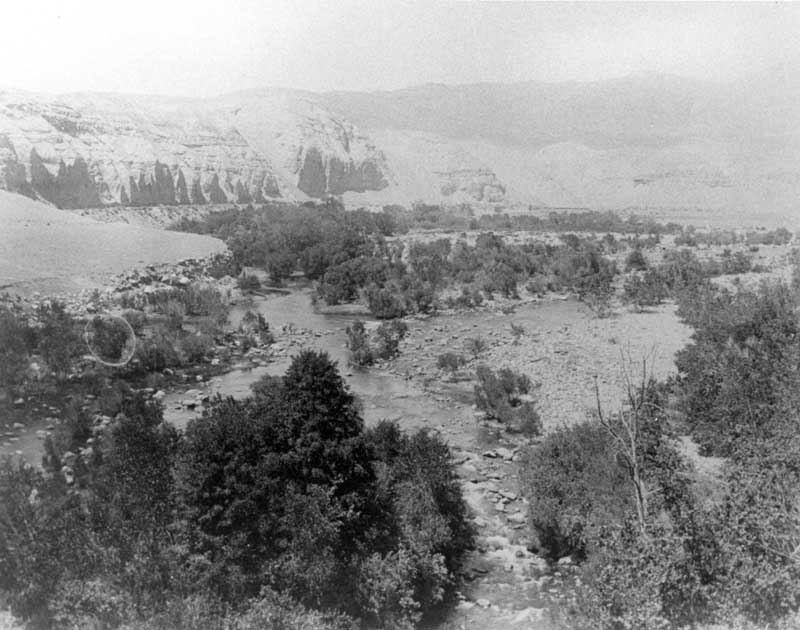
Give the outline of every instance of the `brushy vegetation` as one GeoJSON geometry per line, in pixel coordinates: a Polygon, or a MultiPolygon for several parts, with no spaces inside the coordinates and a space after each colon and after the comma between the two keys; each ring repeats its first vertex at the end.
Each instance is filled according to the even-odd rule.
{"type": "Polygon", "coordinates": [[[535,407],[535,403],[531,396],[533,385],[528,377],[503,367],[496,373],[485,365],[479,365],[476,369],[477,383],[474,388],[476,407],[485,413],[487,418],[503,423],[508,430],[517,431],[530,436],[538,435],[541,431],[541,420],[535,407]]]}
{"type": "Polygon", "coordinates": [[[217,399],[181,433],[163,421],[159,405],[124,387],[100,424],[96,411],[76,407],[48,444],[44,471],[6,460],[0,466],[0,585],[14,613],[40,627],[65,628],[98,624],[110,628],[237,628],[286,627],[355,628],[361,623],[407,629],[448,600],[465,551],[472,546],[474,536],[448,448],[437,436],[423,431],[409,436],[389,422],[366,432],[355,399],[326,355],[306,351],[295,358],[283,378],[265,377],[247,400],[217,399]]]}
{"type": "Polygon", "coordinates": [[[346,329],[347,345],[350,355],[349,360],[352,366],[363,367],[371,365],[377,360],[389,360],[399,354],[399,344],[408,332],[408,326],[403,322],[396,320],[381,323],[375,330],[373,335],[374,341],[370,339],[365,326],[361,320],[356,320],[346,329]]]}
{"type": "Polygon", "coordinates": [[[559,613],[568,628],[655,628],[674,629],[722,624],[735,628],[795,627],[800,603],[798,546],[800,522],[797,515],[800,447],[798,381],[798,295],[789,284],[767,282],[755,289],[723,289],[706,281],[699,265],[682,252],[676,260],[693,265],[673,266],[681,317],[694,328],[693,340],[677,357],[678,376],[657,384],[643,371],[641,385],[629,386],[628,399],[619,413],[609,414],[598,406],[598,419],[554,431],[527,454],[522,473],[523,488],[530,501],[530,522],[542,554],[553,559],[569,554],[579,562],[580,585],[559,613]],[[689,432],[705,453],[724,457],[713,495],[699,491],[692,462],[682,457],[675,431],[689,432]]]}
{"type": "Polygon", "coordinates": [[[718,258],[700,260],[692,250],[686,248],[666,252],[664,259],[659,265],[649,266],[645,270],[633,271],[625,281],[623,288],[623,300],[641,310],[660,304],[667,298],[680,299],[682,295],[695,290],[709,279],[723,275],[733,275],[762,270],[753,265],[750,257],[742,251],[732,252],[726,248],[718,258]]]}
{"type": "Polygon", "coordinates": [[[732,230],[716,230],[699,232],[693,226],[688,226],[675,236],[674,244],[678,247],[696,247],[700,245],[713,246],[729,246],[738,243],[745,243],[749,245],[786,245],[792,241],[793,235],[788,229],[782,227],[772,230],[749,231],[745,233],[732,230]]]}
{"type": "Polygon", "coordinates": [[[265,269],[276,283],[298,272],[317,283],[317,295],[330,306],[362,299],[376,318],[397,319],[411,313],[430,313],[443,305],[454,308],[472,308],[493,297],[518,298],[521,286],[535,293],[547,291],[573,291],[602,315],[607,309],[613,277],[617,273],[615,263],[606,256],[624,247],[639,248],[651,246],[673,228],[631,217],[624,220],[610,212],[553,213],[547,217],[496,215],[468,219],[460,227],[483,231],[472,245],[464,238],[441,238],[430,242],[412,241],[404,252],[404,243],[386,238],[415,228],[456,226],[449,211],[436,207],[417,206],[409,212],[392,206],[376,214],[364,211],[347,212],[333,201],[325,205],[304,204],[298,208],[276,203],[257,209],[215,214],[200,222],[184,222],[177,228],[216,235],[227,242],[237,266],[253,266],[265,269]],[[562,231],[564,243],[556,245],[534,240],[519,244],[509,243],[494,230],[562,231]],[[609,233],[601,239],[576,235],[573,231],[620,231],[638,236],[621,241],[609,233]],[[442,295],[446,287],[458,287],[458,295],[442,295]]]}

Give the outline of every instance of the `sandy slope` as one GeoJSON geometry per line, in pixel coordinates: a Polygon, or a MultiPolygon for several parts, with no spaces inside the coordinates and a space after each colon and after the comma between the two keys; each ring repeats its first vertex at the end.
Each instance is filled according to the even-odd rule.
{"type": "Polygon", "coordinates": [[[171,232],[119,223],[101,223],[33,201],[25,197],[0,191],[0,290],[61,292],[100,286],[105,277],[141,265],[173,262],[185,259],[202,257],[225,250],[225,245],[217,239],[204,236],[171,232]]]}

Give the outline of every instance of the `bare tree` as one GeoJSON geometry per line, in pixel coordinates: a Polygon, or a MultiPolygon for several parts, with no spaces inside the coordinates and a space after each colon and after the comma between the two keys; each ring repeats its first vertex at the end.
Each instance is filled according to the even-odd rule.
{"type": "Polygon", "coordinates": [[[597,376],[594,377],[597,412],[599,421],[609,434],[615,447],[617,460],[625,469],[632,486],[639,526],[642,534],[646,535],[648,489],[645,481],[641,449],[641,437],[642,425],[647,414],[653,411],[653,403],[648,400],[647,389],[652,377],[648,362],[648,357],[644,357],[641,362],[641,379],[632,373],[633,362],[629,354],[627,358],[622,354],[622,365],[628,410],[621,410],[610,417],[603,413],[597,376]]]}

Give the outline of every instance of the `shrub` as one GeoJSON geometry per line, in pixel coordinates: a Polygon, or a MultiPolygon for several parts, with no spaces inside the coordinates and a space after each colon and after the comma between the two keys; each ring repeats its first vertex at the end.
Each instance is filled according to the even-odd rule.
{"type": "Polygon", "coordinates": [[[351,325],[346,328],[347,342],[347,347],[350,352],[350,364],[361,367],[374,364],[375,357],[374,353],[369,343],[365,327],[363,322],[359,320],[355,320],[351,325]]]}
{"type": "Polygon", "coordinates": [[[182,363],[189,363],[193,364],[203,361],[214,346],[213,339],[207,335],[201,333],[185,335],[181,340],[180,348],[183,359],[182,363]]]}
{"type": "Polygon", "coordinates": [[[458,478],[452,466],[450,450],[440,437],[424,430],[409,436],[402,433],[395,423],[383,422],[367,433],[367,439],[376,456],[379,483],[390,502],[395,521],[401,525],[393,535],[392,549],[387,553],[370,555],[362,565],[359,591],[363,608],[371,622],[402,627],[413,627],[423,615],[441,602],[456,583],[456,577],[462,565],[464,553],[473,547],[475,534],[468,517],[468,509],[460,490],[458,478]]]}
{"type": "Polygon", "coordinates": [[[185,305],[177,300],[169,300],[163,309],[163,313],[166,317],[166,325],[169,330],[174,331],[180,331],[182,328],[186,311],[185,305]]]}
{"type": "Polygon", "coordinates": [[[257,336],[261,344],[266,345],[271,345],[275,341],[274,336],[267,322],[262,313],[258,313],[248,310],[244,315],[239,325],[239,333],[257,336]]]}
{"type": "Polygon", "coordinates": [[[29,364],[29,349],[26,343],[26,335],[27,323],[23,318],[4,306],[0,306],[0,390],[4,390],[11,395],[19,384],[24,381],[24,373],[29,364]]]}
{"type": "Polygon", "coordinates": [[[506,368],[501,369],[495,374],[491,369],[484,365],[479,365],[476,371],[477,383],[474,389],[477,408],[486,413],[487,417],[502,422],[510,429],[522,431],[529,435],[538,435],[541,431],[541,421],[532,400],[524,400],[523,397],[529,394],[532,386],[528,377],[506,368]]]}
{"type": "Polygon", "coordinates": [[[180,365],[180,358],[175,346],[174,338],[169,335],[162,327],[154,331],[152,335],[141,340],[137,344],[136,351],[134,357],[145,371],[150,372],[160,372],[167,368],[171,368],[180,365]]]}
{"type": "Polygon", "coordinates": [[[460,354],[452,352],[446,352],[438,356],[437,363],[438,368],[452,373],[462,367],[466,362],[465,358],[460,354]]]}
{"type": "Polygon", "coordinates": [[[679,313],[695,330],[692,343],[676,354],[676,366],[679,372],[680,402],[694,437],[704,453],[724,456],[729,455],[735,443],[754,433],[759,434],[769,430],[769,420],[778,407],[780,391],[794,387],[791,365],[798,350],[799,327],[793,294],[785,284],[764,284],[754,291],[742,289],[732,292],[708,286],[684,294],[680,302],[679,313]]]}
{"type": "Polygon", "coordinates": [[[408,331],[408,326],[403,322],[397,320],[390,322],[385,322],[379,325],[376,331],[378,342],[376,356],[381,359],[389,359],[395,357],[399,352],[399,343],[406,335],[408,331]]]}
{"type": "Polygon", "coordinates": [[[123,312],[122,316],[131,326],[135,334],[140,335],[147,323],[147,315],[142,311],[129,309],[123,312]]]}
{"type": "Polygon", "coordinates": [[[625,269],[627,272],[634,271],[643,271],[647,269],[648,265],[646,260],[640,249],[637,248],[632,250],[626,258],[625,265],[625,269]]]}
{"type": "Polygon", "coordinates": [[[548,281],[546,277],[541,274],[534,274],[526,285],[526,290],[533,295],[544,295],[548,289],[548,281]]]}
{"type": "Polygon", "coordinates": [[[625,301],[635,306],[637,310],[641,311],[650,306],[656,306],[662,303],[667,296],[667,289],[660,274],[654,270],[649,270],[642,274],[635,274],[628,278],[625,283],[623,289],[625,301]]]}
{"type": "Polygon", "coordinates": [[[470,353],[475,360],[488,349],[488,345],[482,337],[472,337],[465,340],[464,346],[466,351],[470,353]]]}
{"type": "Polygon", "coordinates": [[[597,422],[584,422],[568,428],[560,428],[547,435],[543,443],[530,449],[523,462],[521,477],[523,490],[530,504],[529,516],[532,529],[545,556],[554,560],[571,554],[579,558],[585,557],[591,540],[597,535],[602,526],[621,522],[630,509],[627,481],[621,468],[616,464],[606,431],[597,422]]]}
{"type": "Polygon", "coordinates": [[[97,354],[100,359],[113,363],[119,363],[124,357],[124,350],[131,340],[131,331],[125,323],[114,318],[94,316],[87,327],[89,336],[88,341],[92,350],[97,354]]]}
{"type": "Polygon", "coordinates": [[[179,301],[184,304],[185,308],[186,314],[193,316],[209,317],[219,324],[223,324],[227,319],[227,307],[219,290],[213,286],[206,286],[198,284],[192,284],[179,294],[179,301]]]}
{"type": "Polygon", "coordinates": [[[59,377],[65,376],[73,361],[85,348],[80,336],[77,323],[66,311],[65,307],[62,303],[55,301],[37,308],[37,316],[42,324],[39,334],[38,350],[52,371],[59,377]]]}
{"type": "Polygon", "coordinates": [[[237,287],[243,291],[251,291],[260,289],[261,285],[260,281],[257,275],[253,274],[242,273],[237,279],[237,287]]]}
{"type": "Polygon", "coordinates": [[[395,289],[387,287],[380,288],[374,285],[367,289],[367,301],[370,312],[378,319],[391,319],[405,316],[407,313],[402,294],[395,289]]]}

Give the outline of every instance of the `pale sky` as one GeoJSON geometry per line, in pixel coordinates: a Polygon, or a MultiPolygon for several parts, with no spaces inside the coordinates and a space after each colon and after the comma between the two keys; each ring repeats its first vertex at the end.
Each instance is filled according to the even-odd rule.
{"type": "Polygon", "coordinates": [[[782,63],[800,64],[800,4],[768,3],[566,3],[331,1],[208,0],[28,0],[24,2],[5,0],[0,7],[0,86],[42,92],[101,91],[207,96],[256,87],[289,87],[316,90],[367,90],[394,89],[427,83],[599,80],[648,70],[723,81],[782,63]]]}

